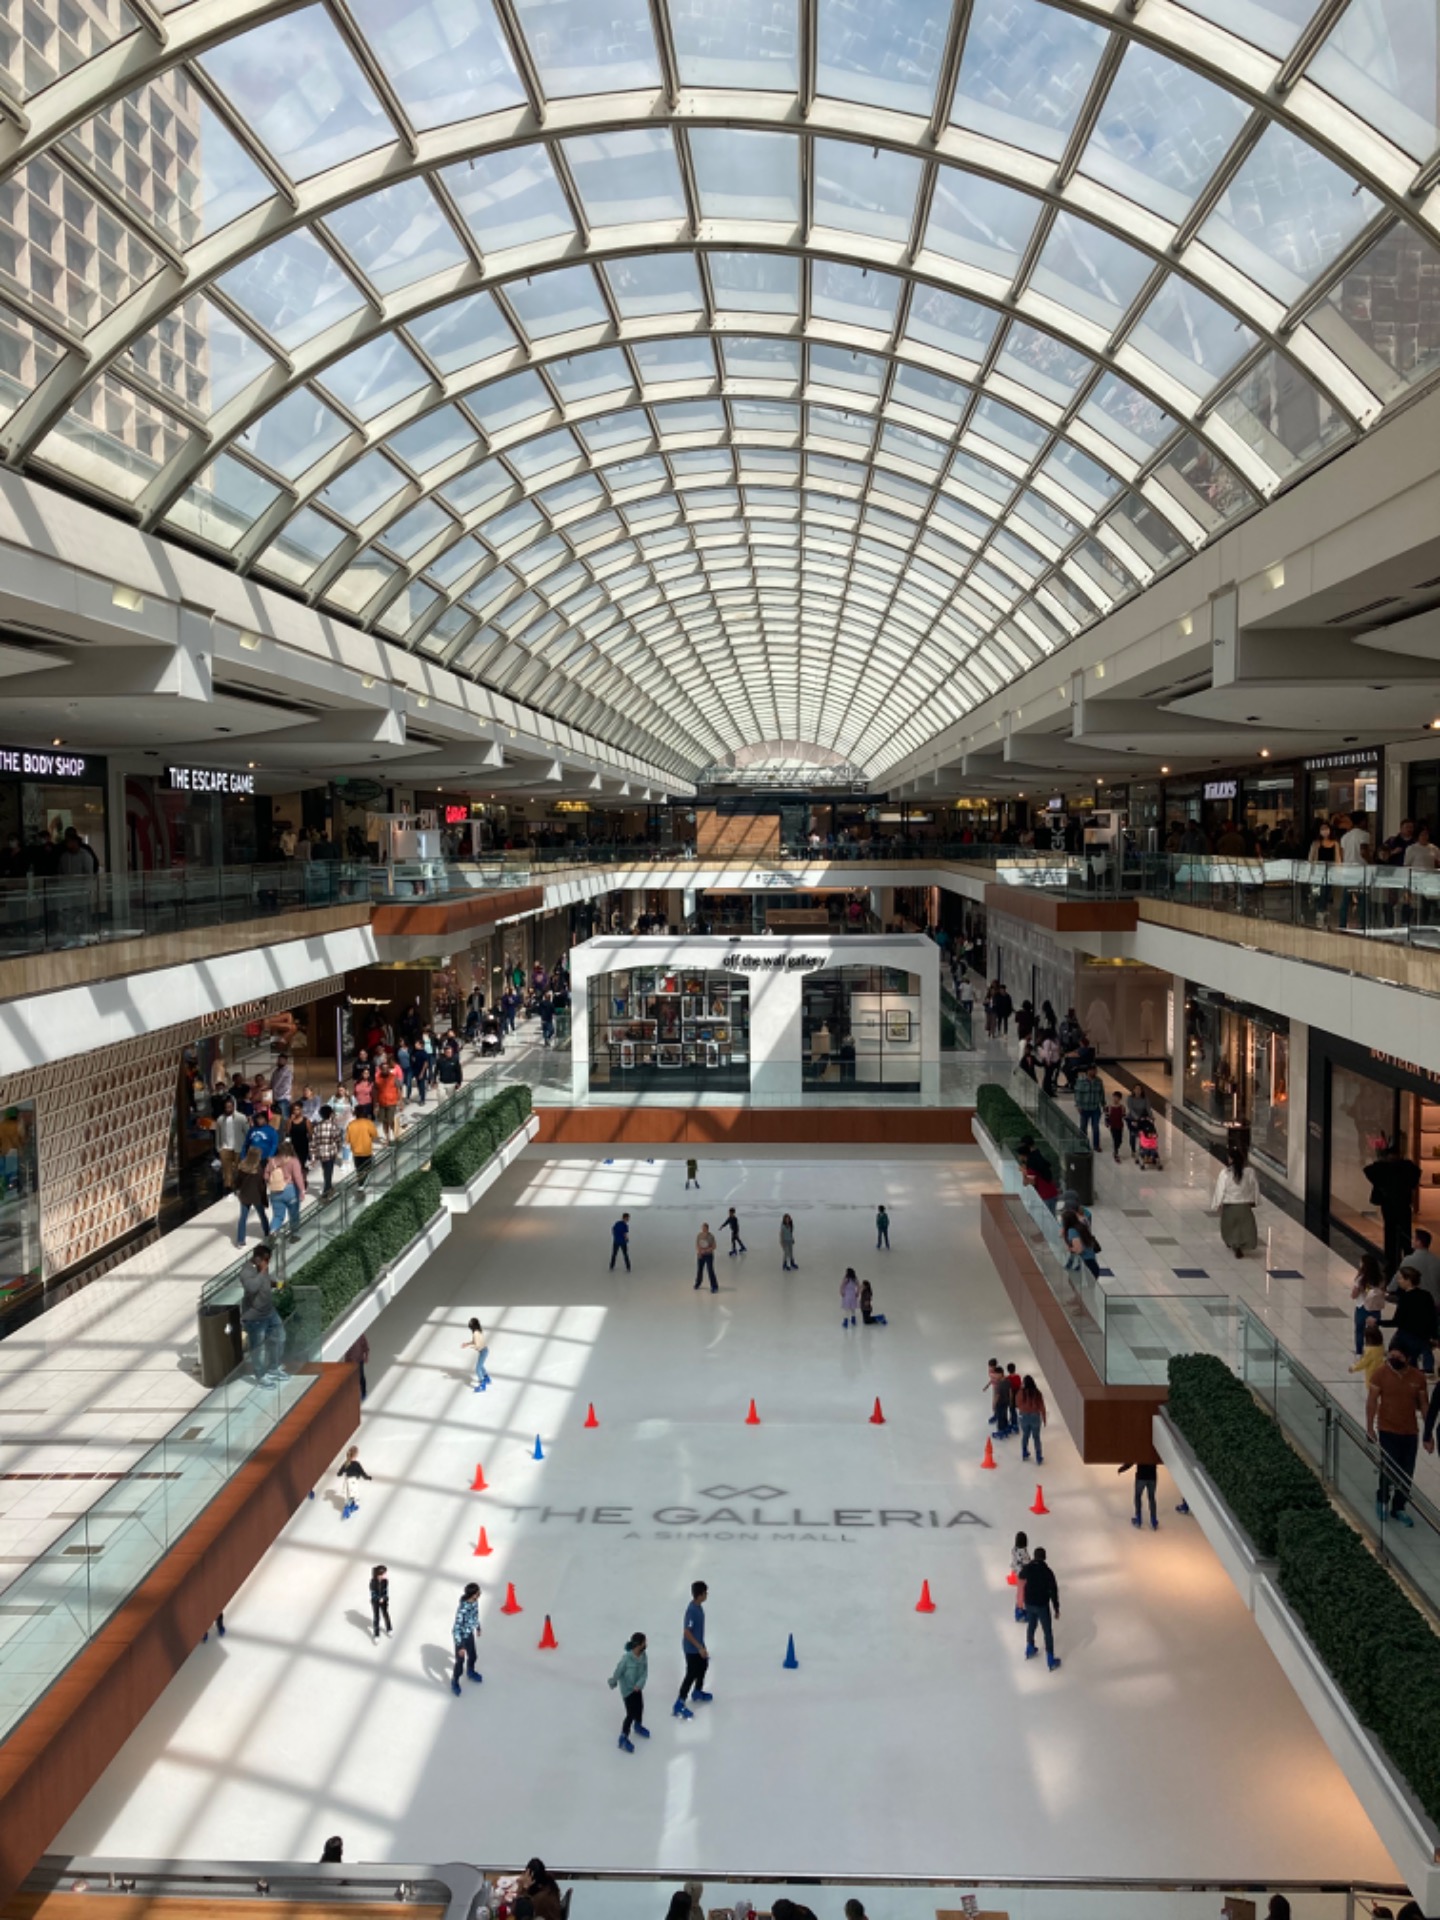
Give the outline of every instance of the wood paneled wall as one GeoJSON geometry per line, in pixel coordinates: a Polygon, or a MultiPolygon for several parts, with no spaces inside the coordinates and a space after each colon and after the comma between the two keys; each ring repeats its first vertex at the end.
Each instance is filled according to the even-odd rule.
{"type": "Polygon", "coordinates": [[[573,1108],[538,1106],[535,1111],[541,1127],[535,1144],[589,1143],[778,1145],[833,1144],[897,1145],[910,1144],[970,1145],[973,1140],[971,1110],[950,1108],[800,1108],[710,1107],[699,1108],[650,1106],[573,1108]]]}

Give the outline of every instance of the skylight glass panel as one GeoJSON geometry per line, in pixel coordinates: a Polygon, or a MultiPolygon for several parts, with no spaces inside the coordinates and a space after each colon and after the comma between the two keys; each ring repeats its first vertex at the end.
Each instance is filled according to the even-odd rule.
{"type": "Polygon", "coordinates": [[[64,315],[72,329],[88,330],[156,273],[162,262],[156,252],[82,186],[76,175],[63,173],[47,157],[35,158],[6,179],[4,188],[5,260],[12,282],[21,277],[34,298],[64,315]],[[29,244],[23,248],[13,226],[22,215],[29,244]]]}
{"type": "Polygon", "coordinates": [[[916,285],[912,292],[904,339],[935,347],[966,361],[979,363],[983,359],[1000,318],[995,311],[976,302],[934,287],[916,285]]]}
{"type": "Polygon", "coordinates": [[[8,308],[0,306],[0,419],[7,419],[61,359],[63,353],[57,341],[8,308]]]}
{"type": "Polygon", "coordinates": [[[1100,24],[1033,0],[973,0],[952,113],[951,122],[1052,160],[1061,158],[1109,35],[1100,24]]]}
{"type": "Polygon", "coordinates": [[[454,523],[434,501],[422,501],[393,524],[383,536],[385,546],[405,560],[410,560],[443,532],[453,528],[454,523]]]}
{"type": "Polygon", "coordinates": [[[578,425],[577,432],[592,453],[599,453],[611,447],[652,438],[652,429],[648,416],[638,408],[618,413],[610,413],[578,425]]]}
{"type": "Polygon", "coordinates": [[[1128,47],[1110,87],[1094,131],[1081,159],[1082,172],[1178,225],[1249,117],[1245,102],[1186,67],[1135,41],[1128,47]]]}
{"type": "Polygon", "coordinates": [[[511,474],[497,460],[488,460],[447,481],[439,497],[458,512],[468,517],[499,497],[513,491],[515,483],[511,474]]]}
{"type": "Polygon", "coordinates": [[[293,480],[349,436],[352,430],[342,418],[306,389],[300,389],[283,399],[252,423],[238,443],[265,465],[288,480],[293,480]]]}
{"type": "Polygon", "coordinates": [[[1256,336],[1227,310],[1191,284],[1172,274],[1149,303],[1129,339],[1135,348],[1197,395],[1204,395],[1250,348],[1256,336]]]}
{"type": "Polygon", "coordinates": [[[1306,78],[1330,93],[1418,161],[1426,160],[1440,143],[1440,49],[1437,45],[1440,15],[1435,6],[1421,3],[1397,6],[1382,0],[1352,0],[1306,70],[1306,78]]]}
{"type": "Polygon", "coordinates": [[[281,495],[279,489],[241,461],[223,452],[200,473],[167,515],[165,523],[191,533],[225,550],[229,551],[281,495]]]}
{"type": "Polygon", "coordinates": [[[665,128],[633,128],[563,141],[562,147],[589,225],[599,228],[642,222],[684,219],[687,210],[671,133],[665,128]]]}
{"type": "Polygon", "coordinates": [[[626,256],[607,264],[603,269],[618,310],[623,318],[647,317],[651,315],[702,311],[704,305],[698,271],[692,254],[657,254],[648,256],[626,256]]]}
{"type": "Polygon", "coordinates": [[[1200,230],[1199,238],[1265,289],[1288,303],[1297,299],[1315,278],[1379,212],[1381,203],[1314,148],[1279,125],[1272,125],[1262,136],[1200,230]]]}
{"type": "MultiPolygon", "coordinates": [[[[588,504],[592,504],[604,498],[603,489],[593,476],[587,474],[577,476],[550,486],[537,496],[538,503],[551,518],[560,517],[588,504]]],[[[571,453],[577,451],[572,438],[571,453]]]]}
{"type": "Polygon", "coordinates": [[[144,85],[65,136],[62,144],[88,172],[92,168],[140,221],[163,232],[182,250],[222,228],[241,214],[271,197],[275,189],[205,97],[187,80],[183,68],[172,72],[161,86],[144,85]]]}
{"type": "Polygon", "coordinates": [[[897,277],[874,270],[826,260],[814,260],[811,264],[811,306],[814,317],[888,333],[893,329],[902,284],[897,277]]]}
{"type": "Polygon", "coordinates": [[[879,444],[880,450],[920,466],[937,475],[944,464],[946,449],[942,443],[912,429],[892,423],[883,426],[879,444]]]}
{"type": "Polygon", "coordinates": [[[477,293],[452,302],[407,323],[407,331],[443,375],[477,365],[500,353],[515,350],[519,343],[490,293],[477,293]]]}
{"type": "Polygon", "coordinates": [[[1174,562],[1189,555],[1190,548],[1173,525],[1137,496],[1126,491],[1107,517],[1107,522],[1147,566],[1158,572],[1174,562]]]}
{"type": "Polygon", "coordinates": [[[801,350],[798,342],[764,337],[724,336],[721,341],[726,376],[732,379],[798,381],[801,373],[801,350]]]}
{"type": "Polygon", "coordinates": [[[883,358],[846,348],[814,343],[809,350],[810,381],[816,385],[840,389],[876,398],[881,392],[889,365],[883,358]]]}
{"type": "Polygon", "coordinates": [[[799,285],[800,263],[797,259],[778,254],[712,252],[706,257],[717,310],[797,315],[799,310],[799,285]]]}
{"type": "Polygon", "coordinates": [[[457,583],[489,558],[487,551],[468,535],[456,542],[428,563],[425,576],[436,581],[448,591],[453,590],[457,583]]]}
{"type": "Polygon", "coordinates": [[[930,112],[949,19],[949,6],[929,0],[818,0],[818,92],[833,98],[871,104],[921,116],[930,112]]]}
{"type": "Polygon", "coordinates": [[[303,231],[291,234],[245,260],[222,277],[219,284],[235,303],[283,348],[296,349],[367,304],[358,287],[311,234],[303,231]]]}
{"type": "Polygon", "coordinates": [[[487,434],[494,435],[553,409],[553,400],[534,371],[525,370],[481,388],[467,398],[470,408],[487,434]]]}
{"type": "Polygon", "coordinates": [[[1067,405],[1084,380],[1093,372],[1095,363],[1084,354],[1036,328],[1015,321],[1010,327],[996,362],[996,371],[1030,389],[1038,395],[1060,406],[1067,405]]]}
{"type": "Polygon", "coordinates": [[[321,494],[322,501],[343,518],[358,526],[372,517],[376,511],[407,484],[406,477],[377,451],[372,451],[353,464],[343,469],[321,494]]]}
{"type": "Polygon", "coordinates": [[[942,165],[938,170],[924,247],[1010,282],[1014,277],[1039,212],[1039,203],[1016,189],[942,165]]]}
{"type": "Polygon", "coordinates": [[[203,55],[200,63],[248,127],[293,180],[301,181],[396,140],[394,127],[326,11],[319,5],[306,7],[223,40],[203,55]]]}
{"type": "Polygon", "coordinates": [[[345,530],[308,506],[292,517],[276,538],[260,555],[257,565],[274,572],[294,584],[305,582],[346,536],[345,530]]]}
{"type": "Polygon", "coordinates": [[[614,92],[659,87],[660,76],[646,0],[609,0],[602,9],[589,0],[517,0],[518,14],[546,93],[557,98],[600,92],[614,92]]]}
{"type": "Polygon", "coordinates": [[[1398,396],[1410,385],[1427,377],[1440,362],[1440,249],[1405,223],[1396,222],[1373,243],[1308,318],[1308,323],[1375,392],[1388,400],[1398,396]],[[1413,324],[1395,325],[1395,315],[1413,313],[1413,324]]]}
{"type": "MultiPolygon", "coordinates": [[[[731,415],[736,432],[746,431],[797,434],[800,430],[800,410],[798,406],[776,401],[736,398],[730,402],[731,415]]],[[[764,449],[745,449],[741,456],[747,466],[753,467],[764,462],[764,449]]]]}
{"type": "Polygon", "coordinates": [[[597,397],[601,394],[628,395],[634,386],[633,376],[624,354],[616,347],[550,362],[547,367],[548,376],[568,406],[597,397]]]}
{"type": "Polygon", "coordinates": [[[1196,435],[1185,435],[1168,452],[1155,471],[1157,480],[1179,499],[1185,508],[1211,535],[1256,504],[1255,496],[1229,465],[1196,435]]]}
{"type": "MultiPolygon", "coordinates": [[[[950,465],[950,476],[959,483],[998,503],[1007,502],[1016,485],[1012,479],[989,463],[962,449],[957,452],[950,465]]],[[[942,499],[936,505],[936,510],[944,517],[946,508],[955,504],[942,499]]]]}
{"type": "Polygon", "coordinates": [[[1159,404],[1114,373],[1105,373],[1080,411],[1080,418],[1137,461],[1142,463],[1174,432],[1176,421],[1159,404]]]}
{"type": "Polygon", "coordinates": [[[814,217],[815,223],[848,232],[901,241],[909,239],[922,166],[918,158],[854,142],[820,139],[814,142],[814,217]]]}
{"type": "Polygon", "coordinates": [[[969,388],[945,377],[902,362],[897,367],[892,389],[892,399],[917,410],[931,414],[951,425],[959,422],[969,395],[969,388]]]}
{"type": "Polygon", "coordinates": [[[377,337],[326,369],[319,381],[329,394],[363,422],[367,422],[429,384],[429,376],[405,345],[392,333],[377,337]]]}
{"type": "Polygon", "coordinates": [[[792,90],[798,85],[798,0],[672,0],[668,12],[684,86],[792,90]]]}
{"type": "Polygon", "coordinates": [[[1316,11],[1316,0],[1181,0],[1186,10],[1225,28],[1239,38],[1283,59],[1294,46],[1302,29],[1307,26],[1316,11]]]}
{"type": "Polygon", "coordinates": [[[354,0],[350,7],[414,127],[423,130],[526,103],[510,51],[487,0],[354,0]]]}
{"type": "Polygon", "coordinates": [[[1152,260],[1103,229],[1063,211],[1058,213],[1029,283],[1035,291],[1109,332],[1114,331],[1154,268],[1152,260]]]}
{"type": "Polygon", "coordinates": [[[1085,505],[1097,510],[1108,502],[1120,488],[1120,483],[1114,475],[1071,443],[1062,441],[1045,460],[1042,470],[1085,505]]]}
{"type": "MultiPolygon", "coordinates": [[[[208,420],[276,364],[271,355],[225,311],[201,295],[194,295],[135,342],[122,359],[148,376],[150,380],[208,420]]],[[[7,312],[0,311],[0,338],[19,322],[7,312]]],[[[4,352],[9,340],[0,347],[0,363],[7,371],[22,359],[4,352]]]]}
{"type": "Polygon", "coordinates": [[[443,407],[391,436],[385,443],[387,448],[419,474],[476,442],[475,430],[455,407],[443,407]]]}
{"type": "Polygon", "coordinates": [[[325,225],[347,255],[383,297],[445,270],[468,264],[468,254],[425,182],[416,179],[402,182],[333,210],[325,225]]]}
{"type": "Polygon", "coordinates": [[[714,382],[716,375],[714,356],[709,340],[703,337],[690,336],[684,338],[634,343],[632,350],[641,377],[648,385],[687,381],[714,382]]]}
{"type": "Polygon", "coordinates": [[[324,599],[350,612],[360,614],[400,572],[398,565],[377,549],[371,548],[361,553],[339,577],[326,590],[324,599]]]}
{"type": "Polygon", "coordinates": [[[778,222],[792,225],[799,221],[799,142],[792,135],[730,128],[693,128],[687,135],[704,217],[778,222]]]}
{"type": "Polygon", "coordinates": [[[972,417],[971,430],[995,445],[1023,460],[1029,460],[1048,439],[1048,429],[1017,410],[994,399],[981,399],[972,417]]]}
{"type": "Polygon", "coordinates": [[[578,458],[579,450],[572,435],[563,428],[520,444],[507,450],[506,461],[525,481],[566,461],[578,458]]]}
{"type": "Polygon", "coordinates": [[[587,266],[564,267],[508,284],[505,295],[531,341],[547,338],[586,327],[609,323],[609,316],[593,274],[587,266]]]}
{"type": "Polygon", "coordinates": [[[442,176],[459,210],[484,250],[500,251],[575,232],[574,218],[545,149],[537,145],[480,153],[443,171],[442,176]]]}

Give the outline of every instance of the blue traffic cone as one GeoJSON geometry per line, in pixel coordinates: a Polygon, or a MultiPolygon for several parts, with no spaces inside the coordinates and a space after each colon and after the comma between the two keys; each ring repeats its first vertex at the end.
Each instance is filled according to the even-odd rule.
{"type": "Polygon", "coordinates": [[[544,1458],[540,1437],[537,1433],[533,1454],[533,1458],[538,1461],[544,1458]]]}
{"type": "Polygon", "coordinates": [[[788,1637],[787,1651],[782,1665],[784,1669],[791,1670],[798,1669],[799,1663],[796,1656],[793,1632],[788,1637]]]}

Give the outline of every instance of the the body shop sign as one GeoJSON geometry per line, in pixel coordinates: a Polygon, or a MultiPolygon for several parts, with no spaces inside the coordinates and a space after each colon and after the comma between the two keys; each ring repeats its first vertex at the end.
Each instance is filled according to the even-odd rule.
{"type": "Polygon", "coordinates": [[[0,774],[45,781],[101,781],[104,777],[104,762],[93,757],[59,750],[43,750],[2,747],[0,751],[0,774]]]}

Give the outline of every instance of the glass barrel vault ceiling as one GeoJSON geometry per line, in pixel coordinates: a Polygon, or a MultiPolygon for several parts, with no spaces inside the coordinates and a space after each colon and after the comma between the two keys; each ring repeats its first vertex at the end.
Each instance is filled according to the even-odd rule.
{"type": "Polygon", "coordinates": [[[1078,0],[347,0],[291,6],[245,0],[0,0],[0,415],[6,461],[80,486],[320,605],[681,773],[767,738],[813,741],[882,776],[887,768],[1412,394],[1440,362],[1440,93],[1433,0],[1136,0],[1129,10],[1078,0]]]}

